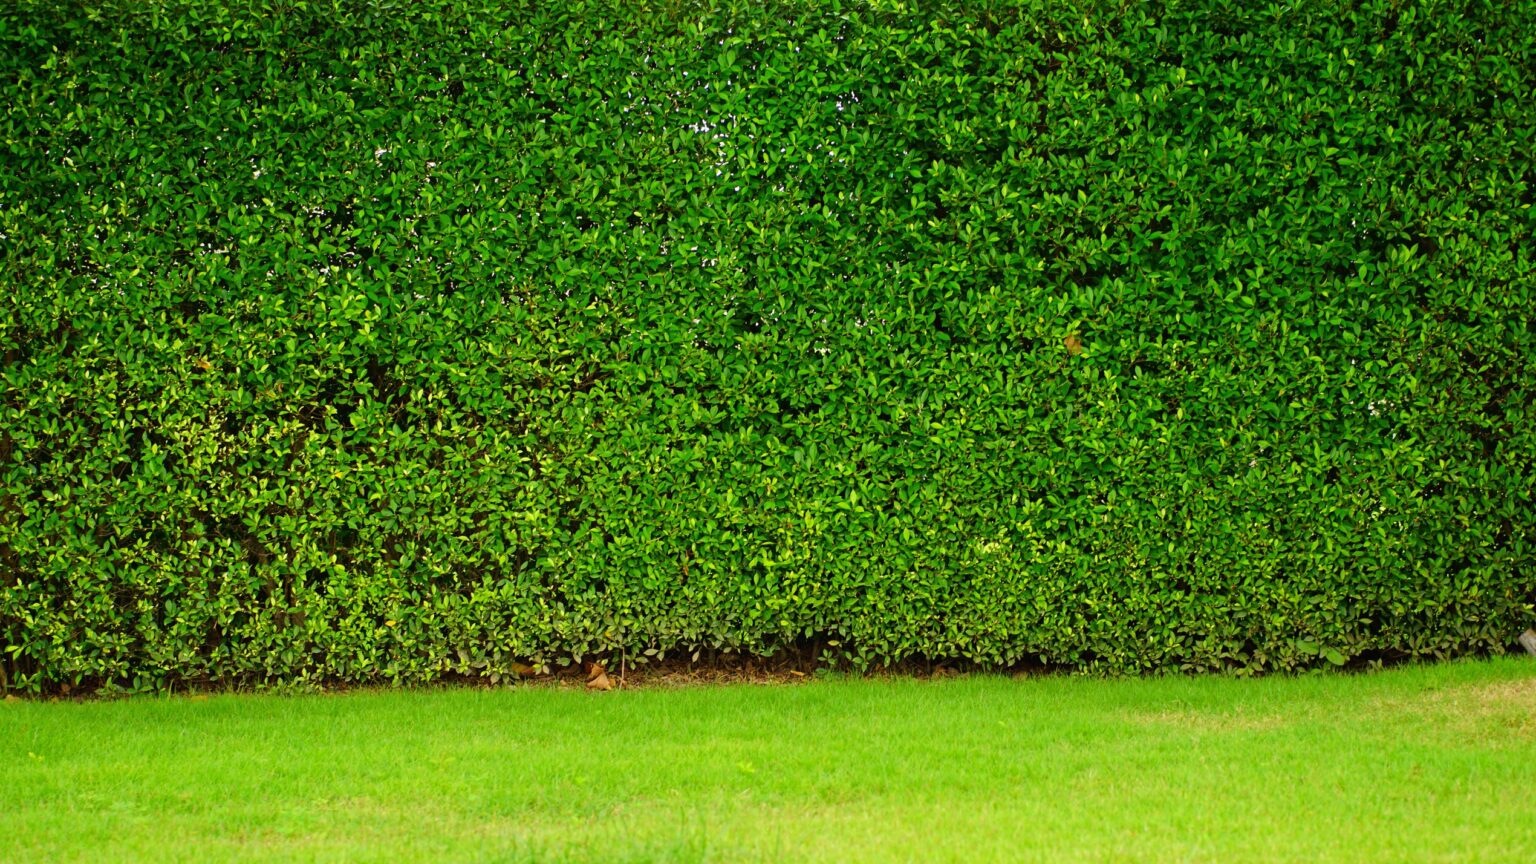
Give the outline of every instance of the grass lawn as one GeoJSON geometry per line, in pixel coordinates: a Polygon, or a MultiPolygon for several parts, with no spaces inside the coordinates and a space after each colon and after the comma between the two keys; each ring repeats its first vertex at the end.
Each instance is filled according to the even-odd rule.
{"type": "Polygon", "coordinates": [[[1126,680],[978,677],[943,680],[827,680],[796,686],[737,686],[595,692],[544,687],[499,690],[378,691],[295,697],[239,695],[84,703],[0,703],[0,861],[675,861],[958,862],[1001,861],[1296,862],[1525,861],[1536,855],[1536,659],[1508,659],[1401,668],[1374,674],[1238,680],[1217,678],[1126,680]]]}

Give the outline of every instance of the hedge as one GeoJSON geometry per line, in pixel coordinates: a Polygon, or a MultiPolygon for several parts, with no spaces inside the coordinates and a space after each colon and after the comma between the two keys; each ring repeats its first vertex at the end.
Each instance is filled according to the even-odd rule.
{"type": "Polygon", "coordinates": [[[502,677],[579,660],[818,649],[824,662],[866,667],[922,657],[1110,672],[1227,670],[1245,673],[1505,650],[1536,617],[1532,483],[1536,449],[1536,2],[1352,2],[683,2],[14,0],[0,8],[0,648],[0,687],[39,692],[502,677]]]}

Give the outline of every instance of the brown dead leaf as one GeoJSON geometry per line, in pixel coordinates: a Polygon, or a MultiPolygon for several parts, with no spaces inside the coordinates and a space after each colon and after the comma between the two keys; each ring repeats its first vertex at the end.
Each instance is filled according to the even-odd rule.
{"type": "Polygon", "coordinates": [[[1074,333],[1067,335],[1064,341],[1065,346],[1068,352],[1072,356],[1078,356],[1082,354],[1084,350],[1084,346],[1078,334],[1074,333]]]}
{"type": "Polygon", "coordinates": [[[590,662],[587,667],[587,688],[596,690],[605,691],[613,689],[613,683],[607,675],[603,664],[596,662],[590,662]]]}

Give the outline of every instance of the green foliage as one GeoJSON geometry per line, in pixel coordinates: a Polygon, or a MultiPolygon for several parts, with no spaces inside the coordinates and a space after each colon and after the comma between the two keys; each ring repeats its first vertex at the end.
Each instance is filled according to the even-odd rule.
{"type": "Polygon", "coordinates": [[[587,656],[721,648],[764,653],[813,639],[856,665],[924,656],[1114,669],[1269,670],[1502,648],[1531,620],[1536,309],[1536,2],[1458,2],[859,3],[169,2],[82,4],[21,0],[0,8],[0,349],[0,637],[6,686],[154,689],[189,682],[426,681],[448,673],[495,674],[587,656]]]}

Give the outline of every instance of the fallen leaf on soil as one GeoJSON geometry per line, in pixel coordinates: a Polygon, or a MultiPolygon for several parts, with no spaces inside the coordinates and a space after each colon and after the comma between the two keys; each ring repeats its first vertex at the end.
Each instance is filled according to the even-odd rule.
{"type": "Polygon", "coordinates": [[[613,684],[602,664],[594,662],[588,665],[587,673],[588,675],[587,688],[605,691],[613,689],[613,684]]]}

